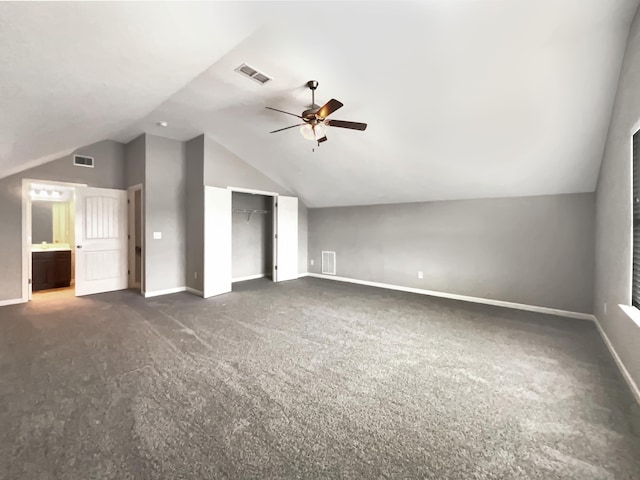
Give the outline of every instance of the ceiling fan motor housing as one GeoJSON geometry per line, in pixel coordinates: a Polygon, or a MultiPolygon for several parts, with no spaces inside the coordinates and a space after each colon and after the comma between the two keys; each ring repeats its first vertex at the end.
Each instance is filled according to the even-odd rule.
{"type": "Polygon", "coordinates": [[[316,113],[320,107],[314,104],[310,106],[310,108],[302,112],[302,116],[303,120],[307,123],[315,124],[317,121],[316,113]]]}

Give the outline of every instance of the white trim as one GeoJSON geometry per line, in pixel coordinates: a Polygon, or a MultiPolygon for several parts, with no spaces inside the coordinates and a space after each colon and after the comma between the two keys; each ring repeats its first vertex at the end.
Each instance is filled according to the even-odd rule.
{"type": "Polygon", "coordinates": [[[309,273],[308,276],[312,277],[345,282],[387,289],[445,298],[509,308],[565,317],[591,321],[593,320],[593,315],[583,313],[530,305],[463,295],[447,293],[383,283],[360,280],[337,276],[309,273]]]}
{"type": "Polygon", "coordinates": [[[203,291],[197,290],[193,288],[189,287],[185,287],[185,291],[192,294],[202,297],[204,296],[204,295],[203,291]]]}
{"type": "Polygon", "coordinates": [[[597,317],[593,316],[594,322],[603,340],[614,360],[624,379],[631,391],[637,403],[640,404],[640,390],[623,363],[605,332],[598,321],[597,317]]]}
{"type": "Polygon", "coordinates": [[[186,291],[186,287],[182,286],[184,287],[177,287],[175,288],[156,291],[148,292],[144,292],[145,299],[146,298],[158,296],[176,293],[182,292],[186,291]]]}
{"type": "Polygon", "coordinates": [[[301,278],[306,277],[310,275],[309,272],[303,272],[305,273],[300,273],[298,274],[298,278],[301,278]]]}
{"type": "Polygon", "coordinates": [[[22,298],[16,298],[14,299],[4,300],[0,300],[0,307],[3,306],[7,306],[16,304],[25,303],[28,301],[22,298]]]}
{"type": "Polygon", "coordinates": [[[23,182],[25,181],[29,183],[46,184],[63,186],[72,187],[86,187],[89,185],[85,183],[79,183],[60,181],[49,180],[43,179],[27,178],[23,178],[23,182]]]}
{"type": "Polygon", "coordinates": [[[258,275],[253,275],[242,277],[233,278],[231,283],[234,283],[263,278],[267,275],[265,274],[256,274],[258,275]]]}
{"type": "Polygon", "coordinates": [[[29,282],[31,275],[31,249],[30,247],[32,235],[31,206],[31,199],[29,195],[29,187],[30,181],[22,179],[22,197],[21,201],[22,215],[22,243],[21,247],[22,263],[22,274],[21,283],[22,287],[21,298],[21,302],[29,302],[31,294],[31,285],[29,282]]]}
{"type": "Polygon", "coordinates": [[[630,131],[631,136],[633,136],[639,129],[640,131],[640,117],[633,125],[630,131]]]}
{"type": "Polygon", "coordinates": [[[632,302],[633,288],[633,235],[633,195],[634,191],[633,186],[633,180],[635,175],[633,161],[633,137],[640,129],[640,118],[634,125],[630,133],[629,142],[629,166],[631,174],[627,178],[629,189],[629,199],[631,202],[631,207],[628,212],[627,219],[628,223],[627,236],[629,244],[631,247],[628,252],[627,259],[627,264],[632,266],[631,271],[625,280],[628,282],[626,290],[626,302],[629,306],[632,302]]]}
{"type": "Polygon", "coordinates": [[[633,306],[627,305],[619,304],[619,306],[623,311],[636,325],[640,327],[640,310],[633,306]]]}
{"type": "Polygon", "coordinates": [[[276,197],[280,195],[276,192],[271,192],[251,189],[236,187],[234,187],[228,186],[227,189],[232,191],[233,192],[245,193],[276,197]]]}
{"type": "Polygon", "coordinates": [[[278,279],[277,274],[278,252],[277,248],[278,246],[277,225],[278,215],[278,211],[277,207],[278,203],[278,196],[273,196],[271,201],[272,211],[272,229],[271,233],[272,247],[272,274],[271,278],[273,282],[277,282],[278,279]]]}

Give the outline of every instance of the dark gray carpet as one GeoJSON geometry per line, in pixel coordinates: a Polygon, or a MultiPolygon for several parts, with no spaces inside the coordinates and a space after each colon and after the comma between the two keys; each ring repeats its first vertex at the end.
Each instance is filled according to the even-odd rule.
{"type": "Polygon", "coordinates": [[[283,284],[255,281],[239,285],[233,293],[206,301],[185,293],[146,300],[128,291],[75,299],[65,292],[40,295],[29,306],[0,307],[0,478],[13,480],[76,479],[264,479],[277,478],[580,479],[640,479],[640,439],[632,432],[632,398],[592,323],[308,278],[283,284]]]}

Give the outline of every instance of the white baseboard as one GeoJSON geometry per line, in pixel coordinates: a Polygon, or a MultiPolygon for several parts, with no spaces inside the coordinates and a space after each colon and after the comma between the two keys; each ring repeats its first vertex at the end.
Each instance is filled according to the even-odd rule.
{"type": "Polygon", "coordinates": [[[298,274],[298,278],[302,278],[311,275],[307,272],[303,272],[305,273],[300,273],[298,274]]]}
{"type": "Polygon", "coordinates": [[[593,321],[594,315],[551,308],[497,300],[448,293],[395,285],[368,281],[330,275],[312,273],[308,273],[308,276],[318,278],[351,283],[406,292],[451,299],[496,306],[516,309],[577,319],[593,321]]]}
{"type": "Polygon", "coordinates": [[[190,287],[185,287],[185,291],[192,294],[202,297],[204,296],[203,292],[192,288],[190,287]]]}
{"type": "Polygon", "coordinates": [[[234,278],[232,279],[232,283],[234,283],[251,280],[262,278],[263,278],[267,275],[265,274],[256,274],[258,275],[253,275],[249,276],[234,278]]]}
{"type": "Polygon", "coordinates": [[[26,302],[23,298],[16,298],[14,299],[4,300],[0,300],[0,306],[6,306],[23,303],[27,303],[26,302]]]}
{"type": "Polygon", "coordinates": [[[605,332],[602,328],[596,316],[592,317],[603,340],[614,360],[623,377],[633,394],[638,404],[640,404],[640,390],[623,363],[605,332]]]}
{"type": "Polygon", "coordinates": [[[145,299],[146,298],[154,297],[158,296],[176,293],[182,292],[186,291],[186,287],[177,287],[177,288],[148,292],[144,292],[145,299]]]}

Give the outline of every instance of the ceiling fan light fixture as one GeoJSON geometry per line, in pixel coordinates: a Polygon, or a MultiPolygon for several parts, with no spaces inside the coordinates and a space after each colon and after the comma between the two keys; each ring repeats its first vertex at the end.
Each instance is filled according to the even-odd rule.
{"type": "Polygon", "coordinates": [[[305,139],[310,140],[315,140],[314,130],[311,124],[305,124],[300,128],[300,132],[305,139]]]}
{"type": "Polygon", "coordinates": [[[305,139],[313,141],[317,141],[318,139],[323,138],[326,134],[326,130],[324,126],[320,124],[313,125],[309,124],[301,126],[300,131],[302,135],[305,139]]]}

